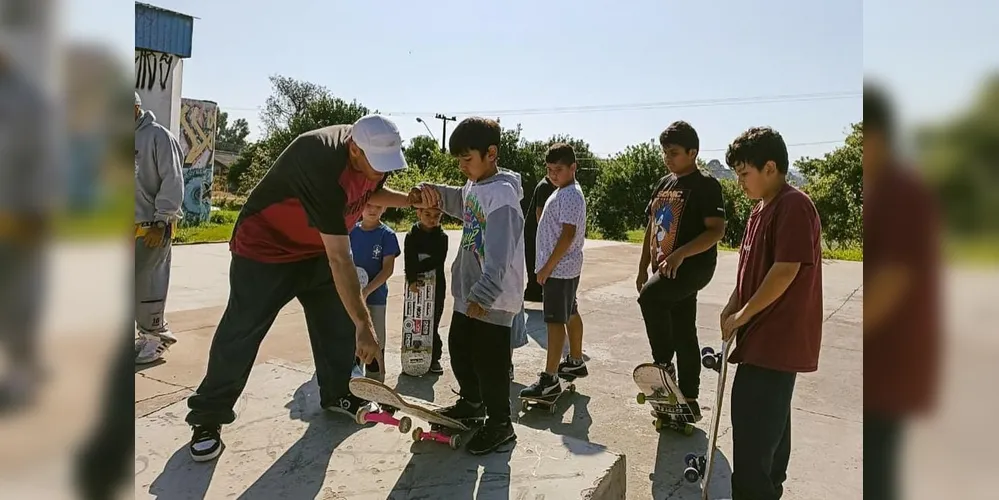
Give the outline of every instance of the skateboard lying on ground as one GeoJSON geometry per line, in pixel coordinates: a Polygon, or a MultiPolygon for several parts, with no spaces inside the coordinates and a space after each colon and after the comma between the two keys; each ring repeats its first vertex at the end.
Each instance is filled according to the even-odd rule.
{"type": "Polygon", "coordinates": [[[686,435],[692,435],[694,427],[694,415],[678,387],[671,373],[663,366],[652,363],[642,363],[635,368],[633,374],[634,381],[641,391],[636,398],[639,404],[649,403],[652,408],[652,415],[656,417],[654,425],[657,430],[661,430],[666,427],[686,435]]]}
{"type": "Polygon", "coordinates": [[[405,292],[403,318],[403,338],[401,352],[402,371],[406,374],[412,376],[422,376],[428,372],[431,364],[433,343],[436,273],[431,271],[418,275],[417,288],[416,292],[412,292],[407,285],[405,292]]]}
{"type": "Polygon", "coordinates": [[[530,397],[518,396],[521,401],[521,409],[526,412],[531,408],[535,406],[546,406],[550,414],[555,414],[557,409],[556,403],[565,395],[575,392],[575,385],[570,383],[559,393],[557,395],[550,397],[534,398],[530,397]]]}
{"type": "MultiPolygon", "coordinates": [[[[429,433],[418,426],[411,434],[415,442],[430,440],[448,444],[453,449],[458,449],[461,445],[461,432],[471,430],[469,426],[462,422],[440,415],[439,409],[433,408],[426,402],[418,401],[405,397],[383,383],[365,378],[352,378],[349,383],[349,389],[355,396],[401,412],[423,420],[432,425],[429,433]]],[[[390,411],[371,412],[363,409],[355,416],[358,424],[374,422],[398,427],[401,433],[409,432],[413,421],[407,415],[397,420],[390,411]]]]}
{"type": "Polygon", "coordinates": [[[684,461],[687,467],[684,472],[684,478],[691,483],[701,480],[702,500],[706,500],[717,449],[717,439],[726,380],[730,342],[723,342],[721,353],[716,353],[711,347],[705,347],[702,351],[701,363],[704,367],[715,371],[719,373],[714,407],[709,429],[709,438],[706,451],[706,456],[689,453],[685,456],[684,461]]]}

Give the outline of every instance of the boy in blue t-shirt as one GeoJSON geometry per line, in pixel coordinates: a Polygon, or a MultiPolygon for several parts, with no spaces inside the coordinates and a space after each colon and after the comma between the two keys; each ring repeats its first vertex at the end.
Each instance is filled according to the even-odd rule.
{"type": "MultiPolygon", "coordinates": [[[[400,255],[401,251],[395,232],[380,220],[386,208],[368,203],[365,207],[361,220],[351,231],[349,237],[355,266],[364,269],[369,277],[369,284],[363,288],[362,293],[366,300],[384,360],[386,336],[386,308],[388,292],[387,281],[392,276],[396,257],[400,255]]],[[[385,378],[384,370],[378,364],[375,360],[364,368],[366,377],[384,382],[385,378]]]]}

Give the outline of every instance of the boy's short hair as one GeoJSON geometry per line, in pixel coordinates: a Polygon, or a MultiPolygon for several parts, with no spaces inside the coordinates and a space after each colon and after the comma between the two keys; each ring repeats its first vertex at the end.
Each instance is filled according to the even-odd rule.
{"type": "Polygon", "coordinates": [[[783,138],[777,131],[770,127],[753,127],[740,134],[730,145],[726,153],[726,163],[734,169],[737,164],[741,163],[751,165],[759,171],[769,161],[773,161],[781,175],[788,172],[789,163],[787,147],[783,138]]]}
{"type": "Polygon", "coordinates": [[[864,86],[863,95],[863,123],[862,127],[864,131],[869,131],[880,132],[888,141],[892,141],[894,130],[894,111],[887,93],[878,85],[866,82],[864,86]]]}
{"type": "Polygon", "coordinates": [[[545,163],[555,163],[567,166],[570,166],[576,162],[576,158],[574,150],[571,145],[564,143],[555,143],[550,146],[546,154],[545,163]]]}
{"type": "Polygon", "coordinates": [[[670,145],[674,145],[682,147],[688,152],[693,149],[699,151],[699,138],[695,129],[688,123],[682,120],[671,123],[667,128],[663,130],[659,137],[660,146],[664,149],[670,145]]]}
{"type": "Polygon", "coordinates": [[[451,156],[458,156],[467,154],[472,151],[480,152],[480,156],[485,155],[490,146],[500,147],[501,128],[495,120],[479,117],[470,117],[461,121],[455,128],[449,140],[449,148],[451,156]]]}

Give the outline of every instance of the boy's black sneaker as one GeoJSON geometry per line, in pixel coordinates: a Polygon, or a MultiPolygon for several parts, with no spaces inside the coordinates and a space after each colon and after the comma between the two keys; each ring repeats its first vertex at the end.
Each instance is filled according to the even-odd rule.
{"type": "Polygon", "coordinates": [[[514,380],[514,368],[512,364],[511,363],[509,370],[509,380],[512,381],[514,380]]]}
{"type": "Polygon", "coordinates": [[[583,378],[589,375],[586,365],[582,360],[574,360],[568,357],[558,365],[558,375],[561,377],[571,381],[577,378],[583,378]]]}
{"type": "Polygon", "coordinates": [[[431,362],[429,370],[430,373],[437,374],[443,374],[444,372],[443,368],[439,360],[435,360],[431,362]]]}
{"type": "Polygon", "coordinates": [[[469,442],[467,446],[468,452],[474,455],[482,455],[496,450],[500,446],[517,438],[511,422],[507,421],[499,423],[495,423],[493,419],[489,419],[482,428],[478,430],[469,442]]]}
{"type": "Polygon", "coordinates": [[[323,408],[329,411],[341,413],[353,418],[355,418],[359,410],[364,407],[368,408],[369,412],[373,413],[379,411],[379,406],[375,403],[356,397],[351,393],[337,399],[331,404],[324,404],[323,408]]]}
{"type": "Polygon", "coordinates": [[[689,418],[690,423],[695,423],[699,422],[703,418],[699,404],[696,400],[691,399],[687,399],[687,403],[690,408],[691,414],[689,418]]]}
{"type": "Polygon", "coordinates": [[[562,389],[560,381],[558,377],[543,372],[539,374],[539,380],[527,388],[521,389],[520,397],[538,399],[552,399],[556,398],[562,393],[562,389]]]}
{"type": "Polygon", "coordinates": [[[484,420],[486,415],[484,403],[474,404],[460,397],[455,404],[442,410],[441,415],[454,419],[466,424],[484,420]]]}
{"type": "Polygon", "coordinates": [[[190,454],[193,460],[199,462],[203,462],[212,460],[219,456],[223,447],[223,443],[220,436],[220,432],[221,426],[215,425],[213,426],[193,426],[193,434],[189,448],[190,454]]]}

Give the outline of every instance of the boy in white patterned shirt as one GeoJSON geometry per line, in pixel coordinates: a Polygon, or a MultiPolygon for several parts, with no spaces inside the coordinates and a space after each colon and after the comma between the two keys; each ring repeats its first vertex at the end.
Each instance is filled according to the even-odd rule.
{"type": "Polygon", "coordinates": [[[548,335],[547,361],[545,371],[541,373],[537,382],[521,391],[521,397],[555,399],[562,391],[559,377],[571,380],[589,375],[582,358],[583,323],[577,309],[576,295],[583,262],[583,249],[586,227],[586,201],[576,179],[577,166],[574,151],[570,145],[558,143],[550,147],[546,156],[546,165],[549,177],[557,189],[547,200],[538,226],[536,260],[538,282],[543,286],[543,306],[548,335]],[[560,360],[566,336],[569,340],[569,354],[565,361],[560,360]]]}

